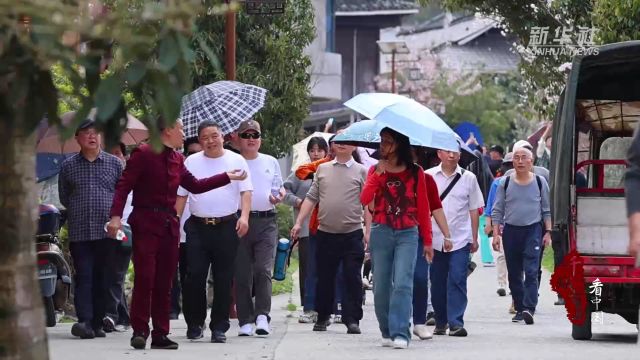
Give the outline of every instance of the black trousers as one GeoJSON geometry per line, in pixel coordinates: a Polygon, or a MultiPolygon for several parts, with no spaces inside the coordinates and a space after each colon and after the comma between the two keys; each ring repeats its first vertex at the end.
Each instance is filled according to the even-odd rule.
{"type": "Polygon", "coordinates": [[[235,269],[235,261],[239,242],[235,227],[237,221],[228,221],[215,225],[207,225],[192,217],[185,222],[185,230],[187,238],[186,261],[187,266],[183,286],[183,311],[188,327],[196,327],[204,325],[207,307],[206,287],[207,275],[211,266],[214,284],[214,295],[211,316],[210,329],[226,332],[229,328],[229,314],[232,286],[235,269]]]}
{"type": "Polygon", "coordinates": [[[174,277],[172,290],[171,291],[171,314],[179,315],[184,307],[184,286],[187,266],[186,255],[186,250],[187,246],[185,241],[185,243],[180,243],[179,254],[179,258],[178,271],[174,277]]]}
{"type": "Polygon", "coordinates": [[[358,324],[363,315],[362,304],[362,284],[361,273],[364,256],[363,231],[359,230],[344,234],[332,234],[318,230],[316,237],[317,241],[316,257],[318,274],[318,279],[316,295],[316,309],[318,313],[318,321],[328,320],[333,311],[335,292],[336,277],[340,263],[343,263],[344,285],[344,290],[342,302],[342,322],[346,324],[354,323],[358,324]]]}
{"type": "Polygon", "coordinates": [[[114,271],[115,267],[113,261],[117,247],[121,245],[118,240],[106,239],[70,243],[70,250],[75,271],[74,294],[74,300],[78,322],[90,324],[94,329],[102,327],[102,321],[108,308],[116,309],[120,298],[114,299],[110,292],[111,285],[115,280],[114,271]]]}
{"type": "Polygon", "coordinates": [[[106,275],[109,282],[106,289],[105,308],[105,313],[117,324],[129,324],[129,319],[127,305],[125,300],[123,309],[124,287],[125,281],[132,255],[132,248],[128,247],[122,246],[121,242],[113,240],[108,240],[111,244],[108,249],[106,263],[107,269],[110,269],[106,275]],[[123,310],[126,312],[126,314],[122,314],[123,310]],[[122,321],[119,317],[123,317],[122,321]]]}

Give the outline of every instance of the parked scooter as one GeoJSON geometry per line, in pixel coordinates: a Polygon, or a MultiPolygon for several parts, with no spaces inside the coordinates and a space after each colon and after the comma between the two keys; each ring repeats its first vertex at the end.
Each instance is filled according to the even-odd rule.
{"type": "Polygon", "coordinates": [[[46,204],[40,204],[39,211],[38,230],[36,236],[36,246],[38,265],[38,277],[40,284],[46,316],[46,326],[51,327],[55,326],[57,321],[56,311],[61,311],[69,298],[71,283],[71,269],[64,257],[59,240],[59,232],[63,222],[61,213],[55,206],[46,204]]]}

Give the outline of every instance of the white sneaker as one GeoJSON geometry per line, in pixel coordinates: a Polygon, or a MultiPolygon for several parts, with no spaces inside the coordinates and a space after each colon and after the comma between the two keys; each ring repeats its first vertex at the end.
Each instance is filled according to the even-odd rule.
{"type": "Polygon", "coordinates": [[[238,336],[252,336],[253,334],[253,326],[250,324],[246,324],[242,326],[241,326],[238,333],[238,336]]]}
{"type": "Polygon", "coordinates": [[[404,339],[400,338],[397,338],[393,340],[393,348],[396,349],[404,349],[408,348],[408,341],[404,339]]]}
{"type": "Polygon", "coordinates": [[[422,340],[432,339],[433,335],[426,325],[414,325],[413,332],[414,336],[415,335],[422,340]]]}
{"type": "Polygon", "coordinates": [[[381,342],[381,346],[384,347],[393,347],[394,343],[392,339],[388,338],[383,338],[381,342]]]}
{"type": "Polygon", "coordinates": [[[256,334],[258,335],[265,336],[270,334],[270,329],[268,320],[266,316],[264,315],[259,315],[256,320],[256,334]]]}

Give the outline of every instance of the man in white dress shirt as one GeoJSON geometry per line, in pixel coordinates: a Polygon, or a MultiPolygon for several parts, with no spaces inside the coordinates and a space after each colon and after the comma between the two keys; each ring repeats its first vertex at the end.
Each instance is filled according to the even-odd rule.
{"type": "Polygon", "coordinates": [[[241,124],[238,130],[239,143],[241,152],[249,167],[249,172],[253,188],[251,200],[250,225],[248,233],[240,239],[240,244],[236,261],[236,304],[240,328],[239,336],[253,336],[253,322],[256,326],[255,333],[262,336],[270,335],[269,316],[271,307],[272,287],[272,277],[278,233],[276,218],[275,204],[281,201],[285,193],[282,187],[283,182],[279,165],[277,160],[271,156],[259,152],[261,141],[260,125],[255,120],[247,120],[241,124]],[[252,298],[255,294],[255,303],[252,298]]]}
{"type": "MultiPolygon", "coordinates": [[[[186,336],[190,339],[198,339],[202,337],[207,308],[206,295],[206,280],[211,265],[213,277],[214,296],[209,327],[212,333],[211,342],[220,343],[226,342],[226,332],[229,328],[229,313],[234,272],[234,261],[236,257],[240,238],[247,233],[252,189],[251,180],[247,179],[240,181],[234,181],[222,187],[200,194],[192,194],[180,186],[178,193],[177,209],[180,214],[188,197],[191,216],[185,221],[187,270],[184,286],[184,313],[188,328],[186,336]],[[242,211],[238,217],[238,208],[242,211]]],[[[215,122],[207,120],[200,123],[198,130],[198,139],[204,150],[185,159],[185,167],[196,177],[203,178],[222,172],[232,170],[248,171],[247,163],[241,156],[223,148],[223,135],[219,127],[215,122]]]]}
{"type": "Polygon", "coordinates": [[[450,336],[467,336],[463,318],[467,303],[467,271],[470,259],[470,254],[478,250],[478,243],[479,209],[484,206],[483,196],[475,176],[471,171],[466,171],[459,166],[460,152],[438,150],[438,154],[441,164],[426,171],[436,182],[451,234],[451,239],[446,239],[435,222],[433,224],[433,239],[434,257],[430,273],[431,282],[432,302],[435,313],[436,327],[433,335],[445,335],[448,326],[450,336]]]}

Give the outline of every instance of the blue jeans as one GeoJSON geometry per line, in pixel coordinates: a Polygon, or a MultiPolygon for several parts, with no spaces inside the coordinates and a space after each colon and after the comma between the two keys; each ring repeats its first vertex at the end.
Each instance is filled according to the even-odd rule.
{"type": "Polygon", "coordinates": [[[443,329],[448,322],[450,328],[464,327],[464,321],[463,319],[467,304],[467,271],[469,262],[470,248],[470,243],[462,248],[451,252],[434,251],[434,258],[431,268],[431,280],[432,302],[435,314],[436,326],[443,329]]]}
{"type": "Polygon", "coordinates": [[[527,310],[534,312],[538,301],[538,273],[541,250],[542,228],[540,223],[536,223],[528,226],[514,226],[506,224],[503,231],[503,243],[509,278],[509,285],[514,302],[515,309],[519,312],[527,310]],[[522,275],[524,271],[524,282],[522,275]]]}
{"type": "Polygon", "coordinates": [[[374,299],[375,311],[381,333],[383,338],[402,338],[408,341],[411,339],[410,326],[412,308],[413,282],[416,259],[416,248],[419,240],[417,227],[395,230],[383,224],[373,224],[371,229],[370,242],[374,281],[374,299]]]}
{"type": "Polygon", "coordinates": [[[429,292],[429,264],[423,254],[423,244],[420,238],[417,245],[417,255],[413,283],[414,288],[413,295],[413,325],[422,325],[426,324],[427,318],[427,312],[429,292]]]}

